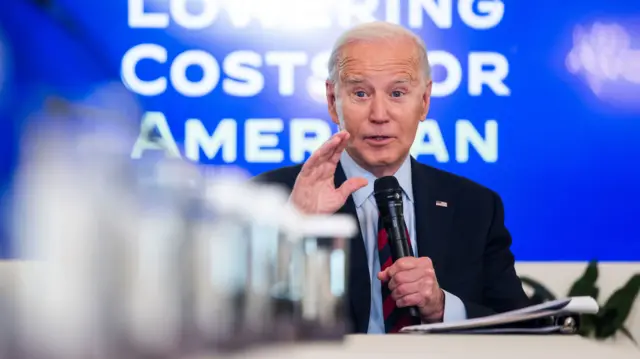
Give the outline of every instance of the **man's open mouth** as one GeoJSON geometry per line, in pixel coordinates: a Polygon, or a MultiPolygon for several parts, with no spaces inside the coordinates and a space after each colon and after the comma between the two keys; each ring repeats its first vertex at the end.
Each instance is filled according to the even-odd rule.
{"type": "Polygon", "coordinates": [[[382,140],[388,139],[392,137],[390,136],[378,135],[380,136],[366,136],[365,139],[382,140]]]}
{"type": "Polygon", "coordinates": [[[394,140],[394,137],[390,136],[381,135],[378,135],[374,136],[366,136],[365,138],[365,142],[369,144],[371,146],[385,146],[390,143],[394,140]]]}

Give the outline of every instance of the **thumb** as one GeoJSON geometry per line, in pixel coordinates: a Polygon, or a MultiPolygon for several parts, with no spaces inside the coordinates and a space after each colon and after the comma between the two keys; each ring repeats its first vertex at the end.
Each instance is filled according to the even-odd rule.
{"type": "Polygon", "coordinates": [[[366,179],[362,177],[355,177],[347,180],[337,189],[340,194],[345,198],[346,198],[354,192],[361,188],[365,187],[369,183],[366,179]]]}
{"type": "Polygon", "coordinates": [[[384,283],[385,282],[389,281],[391,279],[389,274],[388,272],[388,268],[384,270],[379,272],[378,272],[377,276],[380,281],[384,283]]]}

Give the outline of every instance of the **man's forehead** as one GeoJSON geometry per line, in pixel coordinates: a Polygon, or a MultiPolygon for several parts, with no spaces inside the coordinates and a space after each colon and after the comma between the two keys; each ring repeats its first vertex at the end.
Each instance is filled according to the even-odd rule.
{"type": "Polygon", "coordinates": [[[418,69],[421,62],[419,56],[412,54],[407,54],[405,55],[397,53],[393,54],[375,53],[364,53],[360,54],[356,52],[347,52],[340,55],[340,60],[338,64],[340,68],[375,68],[383,66],[386,67],[398,67],[418,69]]]}
{"type": "Polygon", "coordinates": [[[340,57],[338,65],[340,77],[343,81],[356,82],[361,82],[372,76],[379,76],[383,75],[388,78],[393,78],[394,81],[412,81],[416,79],[421,70],[420,67],[421,61],[414,44],[403,41],[396,43],[385,41],[354,43],[350,44],[344,48],[340,57]]]}
{"type": "Polygon", "coordinates": [[[376,39],[378,40],[358,41],[354,41],[344,45],[341,50],[342,56],[356,59],[376,61],[377,60],[383,60],[387,58],[400,59],[411,61],[417,58],[420,50],[415,42],[404,39],[376,39]]]}
{"type": "Polygon", "coordinates": [[[378,65],[374,65],[363,63],[352,63],[346,66],[340,66],[339,71],[339,80],[346,84],[357,84],[377,82],[377,83],[414,84],[420,81],[422,72],[420,71],[419,67],[409,62],[391,62],[378,65]]]}

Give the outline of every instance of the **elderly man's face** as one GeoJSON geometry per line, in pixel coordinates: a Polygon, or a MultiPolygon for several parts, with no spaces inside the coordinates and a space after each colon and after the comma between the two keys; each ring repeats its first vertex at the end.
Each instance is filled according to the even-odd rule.
{"type": "Polygon", "coordinates": [[[347,151],[361,166],[379,176],[392,175],[406,157],[414,140],[419,122],[425,119],[428,111],[431,87],[431,81],[427,84],[422,71],[416,44],[409,39],[382,40],[371,42],[358,42],[347,45],[343,50],[339,67],[340,79],[336,90],[331,83],[327,83],[327,95],[330,113],[334,122],[341,125],[351,136],[347,151]]]}

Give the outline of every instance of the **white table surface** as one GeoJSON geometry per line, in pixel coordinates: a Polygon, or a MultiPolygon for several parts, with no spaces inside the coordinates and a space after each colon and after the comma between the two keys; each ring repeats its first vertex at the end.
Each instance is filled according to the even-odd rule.
{"type": "Polygon", "coordinates": [[[344,359],[350,358],[385,359],[395,358],[401,359],[422,358],[420,359],[461,358],[517,359],[542,358],[617,359],[640,358],[640,349],[630,346],[617,346],[579,337],[574,335],[567,336],[546,335],[542,336],[494,335],[354,335],[346,338],[345,343],[310,343],[287,346],[254,349],[232,355],[216,356],[220,358],[273,359],[344,359]]]}

